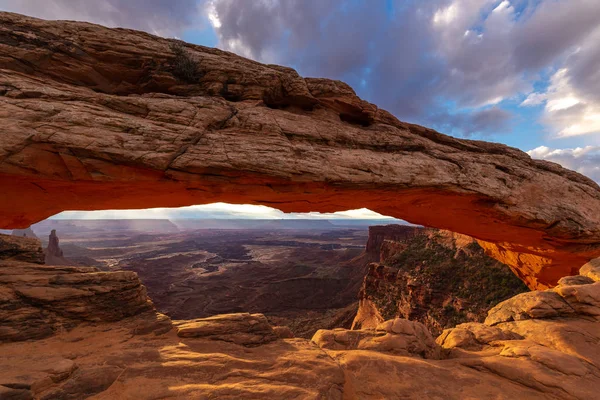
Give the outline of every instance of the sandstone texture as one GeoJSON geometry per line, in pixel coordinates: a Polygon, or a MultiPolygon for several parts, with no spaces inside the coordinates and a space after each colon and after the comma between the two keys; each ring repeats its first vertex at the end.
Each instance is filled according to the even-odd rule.
{"type": "Polygon", "coordinates": [[[0,342],[0,399],[123,399],[140,400],[163,399],[250,399],[279,398],[352,400],[373,399],[571,399],[587,400],[597,398],[600,375],[600,282],[581,275],[565,279],[554,289],[521,294],[500,304],[492,310],[484,323],[466,323],[445,331],[435,340],[422,323],[398,318],[386,321],[372,329],[352,330],[338,329],[317,331],[312,340],[287,338],[282,329],[271,327],[262,314],[239,313],[171,323],[168,317],[156,313],[147,302],[132,301],[127,288],[135,279],[117,272],[101,274],[83,268],[50,266],[3,260],[0,277],[0,333],[12,332],[11,342],[0,342]],[[36,314],[55,319],[53,325],[41,319],[20,324],[5,317],[36,314]],[[27,330],[39,325],[53,328],[49,334],[33,335],[27,330]],[[16,291],[27,296],[18,295],[24,304],[14,303],[16,291]]]}
{"type": "Polygon", "coordinates": [[[62,250],[59,245],[59,239],[57,235],[56,230],[52,229],[50,234],[47,247],[44,251],[45,255],[45,264],[54,265],[62,265],[73,266],[78,264],[66,258],[65,258],[62,250]]]}
{"type": "Polygon", "coordinates": [[[364,207],[419,224],[451,230],[476,237],[493,256],[514,268],[532,289],[553,286],[562,276],[575,275],[581,265],[600,254],[600,187],[590,179],[546,161],[537,161],[520,151],[503,145],[452,138],[423,127],[399,121],[387,112],[357,97],[349,86],[339,81],[300,77],[292,68],[265,65],[219,50],[182,43],[127,29],[110,29],[86,23],[58,21],[50,22],[8,13],[0,13],[0,117],[3,128],[0,151],[0,228],[22,228],[68,208],[82,210],[190,205],[217,202],[262,204],[288,211],[336,211],[364,207]]]}
{"type": "MultiPolygon", "coordinates": [[[[359,306],[352,325],[353,329],[375,328],[383,321],[399,317],[421,322],[436,336],[444,330],[465,322],[483,322],[490,308],[502,301],[528,290],[521,280],[507,266],[488,256],[473,238],[441,230],[397,225],[370,226],[367,252],[376,262],[369,264],[359,295],[359,306]]],[[[572,279],[590,279],[578,275],[572,279]]]]}
{"type": "Polygon", "coordinates": [[[279,337],[264,315],[260,314],[239,313],[237,314],[225,314],[204,318],[192,320],[176,321],[177,335],[182,338],[199,337],[235,343],[246,346],[252,346],[264,344],[275,340],[279,337]]]}
{"type": "MultiPolygon", "coordinates": [[[[150,320],[156,320],[153,306],[146,294],[146,290],[135,273],[127,271],[111,272],[101,272],[92,267],[75,267],[40,265],[6,258],[6,254],[14,254],[13,249],[4,247],[0,251],[0,342],[19,341],[47,337],[59,331],[72,328],[83,321],[96,322],[117,321],[129,316],[151,311],[150,320]]],[[[0,245],[9,240],[32,252],[31,256],[17,255],[22,259],[28,259],[40,254],[39,240],[24,237],[8,236],[0,239],[0,245]],[[27,248],[35,241],[37,246],[27,248]]]]}
{"type": "Polygon", "coordinates": [[[386,321],[378,325],[375,329],[357,330],[349,330],[340,328],[332,330],[318,330],[311,340],[321,348],[333,350],[353,350],[358,349],[376,351],[408,356],[415,355],[427,358],[439,358],[440,349],[425,326],[418,322],[398,318],[386,321]]]}
{"type": "Polygon", "coordinates": [[[35,238],[11,235],[0,234],[0,261],[9,260],[22,261],[31,263],[42,264],[44,263],[44,254],[40,240],[35,238]]]}

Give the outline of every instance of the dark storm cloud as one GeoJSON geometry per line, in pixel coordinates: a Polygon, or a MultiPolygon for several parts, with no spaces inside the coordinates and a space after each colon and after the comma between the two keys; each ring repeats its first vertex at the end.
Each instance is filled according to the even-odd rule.
{"type": "Polygon", "coordinates": [[[123,27],[142,30],[164,36],[176,36],[192,23],[199,10],[197,0],[0,0],[0,10],[15,12],[46,19],[56,19],[83,20],[113,27],[123,27]]]}

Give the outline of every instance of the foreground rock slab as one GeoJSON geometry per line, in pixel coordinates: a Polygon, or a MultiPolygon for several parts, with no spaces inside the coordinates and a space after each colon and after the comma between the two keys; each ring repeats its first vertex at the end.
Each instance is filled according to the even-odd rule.
{"type": "Polygon", "coordinates": [[[350,87],[339,81],[301,77],[290,68],[261,64],[223,51],[191,45],[126,29],[110,29],[86,23],[44,21],[9,13],[0,13],[0,118],[3,128],[0,152],[0,227],[22,228],[68,208],[82,210],[190,205],[217,202],[264,204],[286,211],[337,211],[365,207],[386,215],[473,236],[494,257],[513,268],[531,288],[547,288],[600,254],[600,187],[590,179],[549,162],[532,160],[526,153],[503,145],[452,138],[423,127],[401,122],[385,111],[357,97],[350,87]],[[188,74],[180,71],[181,59],[197,63],[188,74]]]}
{"type": "MultiPolygon", "coordinates": [[[[136,303],[123,302],[120,310],[106,319],[103,296],[97,294],[86,296],[85,310],[104,317],[95,319],[80,313],[70,315],[71,325],[65,324],[44,339],[0,343],[0,398],[33,399],[119,399],[130,400],[181,399],[251,399],[280,398],[349,400],[376,399],[544,399],[587,400],[597,398],[600,374],[600,283],[579,275],[549,291],[525,293],[502,303],[490,311],[487,323],[467,323],[445,331],[435,342],[421,323],[402,319],[387,320],[372,330],[325,330],[317,332],[312,340],[279,337],[261,314],[239,313],[189,321],[172,321],[152,310],[126,316],[125,309],[137,310],[136,303]],[[540,306],[545,296],[552,296],[548,307],[540,306]],[[564,313],[560,301],[573,310],[564,313]]],[[[22,285],[37,286],[49,276],[39,268],[57,269],[34,264],[12,264],[18,275],[4,274],[0,288],[22,285]]],[[[84,273],[64,267],[52,274],[63,282],[77,282],[72,289],[91,291],[102,282],[90,276],[91,287],[82,284],[84,273]]],[[[54,293],[51,302],[43,289],[31,307],[40,312],[54,300],[62,311],[72,306],[64,291],[54,293]]],[[[14,330],[26,332],[29,325],[13,325],[14,330]]],[[[112,288],[115,282],[109,279],[101,284],[112,288]]]]}
{"type": "Polygon", "coordinates": [[[238,314],[228,314],[218,315],[211,317],[192,320],[175,321],[178,336],[183,338],[200,337],[216,340],[225,341],[247,346],[253,346],[268,343],[275,340],[279,337],[272,327],[268,322],[266,317],[262,314],[236,313],[238,314]]]}
{"type": "Polygon", "coordinates": [[[146,293],[146,290],[135,273],[130,271],[110,272],[100,272],[92,267],[82,267],[50,266],[0,260],[0,342],[37,339],[51,335],[58,331],[72,328],[82,321],[104,322],[121,320],[126,317],[151,311],[154,315],[154,308],[146,293]]]}

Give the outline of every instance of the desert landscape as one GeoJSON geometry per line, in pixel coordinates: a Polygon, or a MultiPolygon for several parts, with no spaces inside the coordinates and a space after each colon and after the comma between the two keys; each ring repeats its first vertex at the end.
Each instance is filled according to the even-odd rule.
{"type": "Polygon", "coordinates": [[[68,264],[94,266],[105,271],[127,270],[136,272],[146,287],[158,310],[176,319],[190,319],[235,312],[264,313],[274,324],[289,326],[297,336],[310,338],[318,328],[335,326],[337,318],[349,320],[338,325],[350,327],[357,305],[357,295],[366,269],[366,258],[362,256],[368,235],[368,226],[347,228],[340,220],[336,226],[328,222],[293,220],[286,222],[287,228],[280,228],[281,222],[276,220],[257,221],[224,221],[220,224],[231,229],[198,229],[216,222],[198,220],[106,221],[48,221],[32,226],[40,235],[51,228],[61,228],[60,245],[68,264]],[[119,229],[118,225],[135,228],[119,229]]]}
{"type": "MultiPolygon", "coordinates": [[[[446,135],[402,120],[360,97],[340,80],[303,77],[292,68],[245,58],[231,52],[133,29],[111,28],[82,21],[46,20],[0,10],[0,324],[0,399],[337,399],[596,399],[600,385],[600,187],[592,178],[507,145],[446,135]],[[239,205],[283,218],[150,217],[211,204],[225,204],[234,216],[239,205]],[[89,218],[86,212],[101,211],[151,216],[144,218],[89,218]],[[377,218],[346,217],[366,213],[377,218]]],[[[460,23],[461,3],[430,12],[433,26],[460,23]]],[[[488,10],[491,34],[513,7],[504,1],[488,10]]],[[[218,31],[227,11],[214,2],[209,21],[218,31]]],[[[470,32],[458,35],[470,44],[470,32]]]]}

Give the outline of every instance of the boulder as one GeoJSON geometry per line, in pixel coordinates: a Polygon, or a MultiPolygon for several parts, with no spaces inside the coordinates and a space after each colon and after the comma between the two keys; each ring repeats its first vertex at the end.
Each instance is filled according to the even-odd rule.
{"type": "Polygon", "coordinates": [[[596,258],[585,264],[580,268],[579,273],[580,275],[585,276],[595,281],[600,281],[600,258],[596,258]]]}
{"type": "Polygon", "coordinates": [[[339,328],[331,330],[317,330],[311,341],[321,348],[332,350],[368,350],[401,355],[415,355],[426,358],[439,358],[440,350],[429,332],[424,325],[418,322],[398,318],[383,322],[376,329],[350,330],[339,328]]]}
{"type": "Polygon", "coordinates": [[[226,314],[192,320],[174,321],[177,331],[177,335],[182,338],[197,338],[199,337],[222,341],[229,342],[245,346],[255,346],[271,342],[278,339],[278,335],[273,329],[263,314],[235,313],[237,314],[226,314]]]}
{"type": "Polygon", "coordinates": [[[552,291],[534,291],[520,294],[498,304],[489,311],[484,324],[492,326],[505,322],[516,321],[528,319],[536,319],[551,318],[567,316],[574,314],[575,310],[557,293],[552,291]]]}

